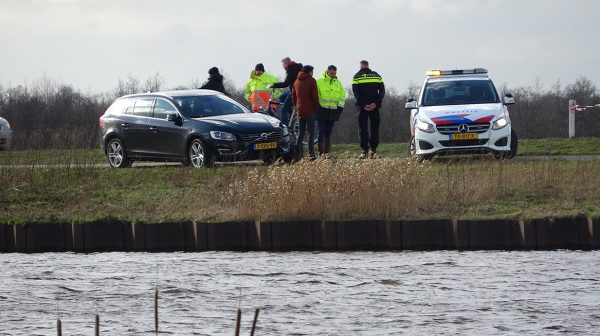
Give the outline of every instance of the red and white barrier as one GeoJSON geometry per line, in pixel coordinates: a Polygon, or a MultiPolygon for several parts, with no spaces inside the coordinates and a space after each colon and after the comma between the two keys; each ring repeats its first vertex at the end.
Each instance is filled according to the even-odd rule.
{"type": "Polygon", "coordinates": [[[585,106],[583,106],[577,105],[575,100],[569,100],[569,139],[571,139],[575,137],[575,112],[581,112],[586,110],[587,109],[595,108],[599,108],[600,104],[585,106]]]}

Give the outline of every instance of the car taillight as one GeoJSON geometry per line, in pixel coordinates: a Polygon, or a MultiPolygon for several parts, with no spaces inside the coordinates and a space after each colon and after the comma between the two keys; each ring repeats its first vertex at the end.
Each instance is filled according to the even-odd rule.
{"type": "Polygon", "coordinates": [[[102,117],[100,118],[99,119],[99,126],[101,129],[104,128],[104,121],[102,117]]]}

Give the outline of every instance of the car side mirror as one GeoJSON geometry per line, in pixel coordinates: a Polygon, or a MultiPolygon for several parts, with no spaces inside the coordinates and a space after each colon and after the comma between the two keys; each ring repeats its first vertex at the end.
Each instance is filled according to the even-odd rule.
{"type": "Polygon", "coordinates": [[[413,98],[409,98],[411,99],[408,99],[405,105],[405,109],[417,109],[417,101],[413,98]]]}
{"type": "Polygon", "coordinates": [[[172,122],[178,125],[181,125],[182,123],[180,116],[176,113],[168,113],[166,119],[167,121],[172,122]]]}
{"type": "Polygon", "coordinates": [[[515,99],[513,95],[509,93],[504,96],[504,104],[506,105],[510,105],[515,104],[515,99]]]}

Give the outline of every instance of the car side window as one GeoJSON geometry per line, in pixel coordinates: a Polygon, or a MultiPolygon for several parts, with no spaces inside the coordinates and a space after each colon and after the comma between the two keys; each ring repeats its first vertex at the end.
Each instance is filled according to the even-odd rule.
{"type": "Polygon", "coordinates": [[[135,101],[134,99],[125,99],[124,102],[125,102],[124,107],[123,114],[133,114],[133,109],[135,101]]]}
{"type": "Polygon", "coordinates": [[[119,115],[125,113],[127,112],[125,112],[127,108],[128,107],[133,105],[131,100],[127,99],[120,99],[116,101],[108,108],[107,113],[113,115],[119,115]]]}
{"type": "Polygon", "coordinates": [[[154,99],[138,99],[135,101],[135,105],[133,109],[133,115],[139,116],[150,117],[152,112],[152,106],[154,102],[154,99]]]}
{"type": "Polygon", "coordinates": [[[157,99],[154,108],[153,117],[155,118],[162,119],[166,119],[168,114],[177,113],[178,113],[177,109],[170,103],[167,101],[163,99],[157,99]]]}

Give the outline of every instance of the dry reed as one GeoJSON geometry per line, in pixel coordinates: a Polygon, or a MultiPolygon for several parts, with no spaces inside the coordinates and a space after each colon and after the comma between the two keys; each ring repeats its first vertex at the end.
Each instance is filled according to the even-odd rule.
{"type": "Polygon", "coordinates": [[[419,164],[411,160],[399,160],[302,162],[291,166],[274,166],[264,170],[256,169],[230,186],[228,203],[232,204],[238,218],[257,220],[296,220],[385,219],[457,217],[497,217],[499,213],[524,212],[528,215],[559,215],[597,210],[600,194],[600,166],[595,162],[524,162],[468,161],[443,164],[431,163],[419,164]]]}

